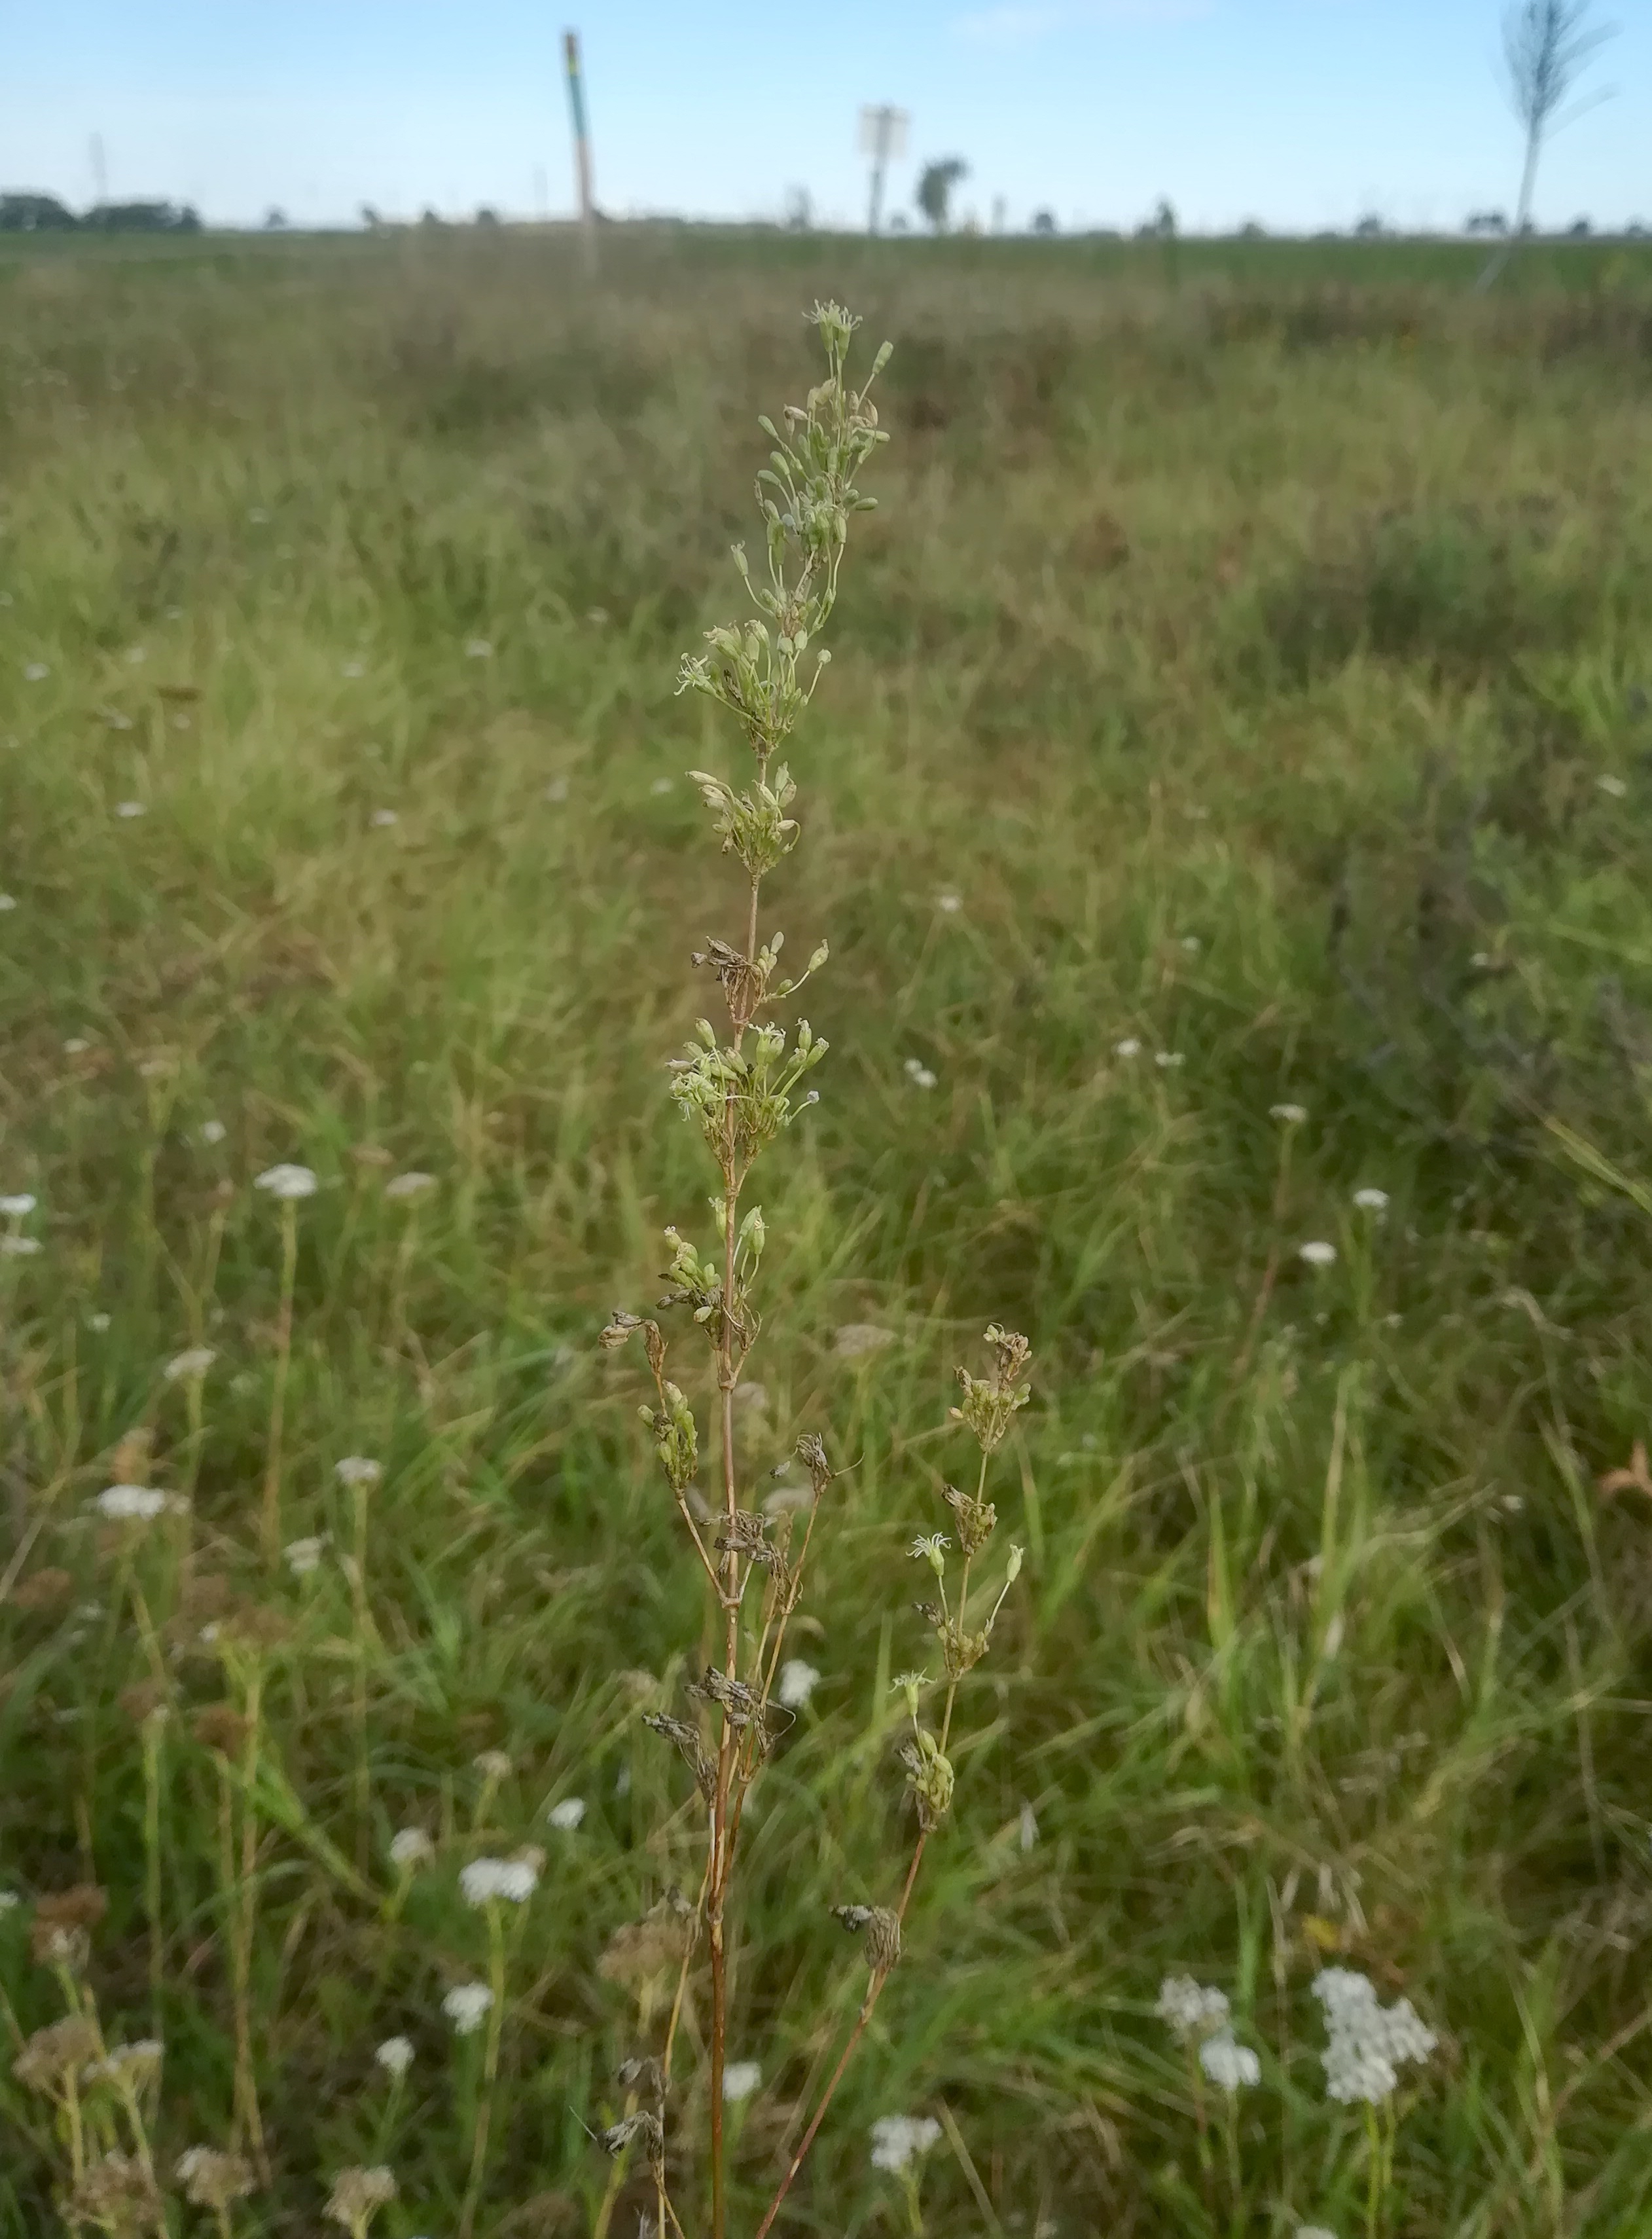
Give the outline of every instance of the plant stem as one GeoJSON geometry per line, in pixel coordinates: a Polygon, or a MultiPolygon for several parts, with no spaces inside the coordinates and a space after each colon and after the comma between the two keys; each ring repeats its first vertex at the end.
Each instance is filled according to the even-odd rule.
{"type": "Polygon", "coordinates": [[[240,1879],[232,1947],[236,2042],[235,2100],[247,2121],[249,2137],[262,2182],[269,2183],[269,2175],[257,2094],[251,2034],[250,1976],[255,1922],[257,1824],[254,1799],[259,1760],[262,1669],[255,1662],[248,1681],[245,1716],[247,1729],[242,1771],[240,1879]]]}
{"type": "Polygon", "coordinates": [[[153,1714],[143,1721],[142,1731],[144,1791],[145,1906],[149,1927],[149,1972],[153,2024],[156,2036],[163,2034],[161,2028],[163,1961],[163,1890],[160,1844],[160,1788],[159,1768],[161,1731],[159,1717],[153,1714]]]}
{"type": "Polygon", "coordinates": [[[279,1563],[281,1545],[280,1494],[285,1399],[290,1356],[297,1245],[297,1213],[295,1199],[282,1200],[282,1267],[277,1335],[277,1348],[268,1441],[262,1505],[262,1535],[266,1558],[273,1569],[279,1563]]]}
{"type": "Polygon", "coordinates": [[[488,1905],[490,1957],[490,1986],[494,1996],[489,2009],[481,2093],[474,2131],[472,2159],[460,2224],[460,2239],[469,2239],[485,2171],[488,2153],[493,2099],[497,2076],[502,2030],[505,1989],[504,1936],[500,1908],[496,1900],[488,1905]]]}

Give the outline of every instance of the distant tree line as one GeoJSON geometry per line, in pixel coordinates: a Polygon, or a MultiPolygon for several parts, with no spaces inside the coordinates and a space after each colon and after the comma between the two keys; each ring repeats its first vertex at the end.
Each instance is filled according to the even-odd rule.
{"type": "Polygon", "coordinates": [[[56,197],[36,192],[0,191],[0,232],[96,232],[193,233],[201,230],[202,221],[195,208],[163,201],[100,203],[78,216],[56,197]]]}

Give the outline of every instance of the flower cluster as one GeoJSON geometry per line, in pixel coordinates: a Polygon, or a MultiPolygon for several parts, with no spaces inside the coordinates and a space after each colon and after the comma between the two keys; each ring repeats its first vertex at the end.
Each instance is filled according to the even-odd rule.
{"type": "Polygon", "coordinates": [[[1385,2101],[1397,2087],[1400,2065],[1424,2061],[1437,2045],[1437,2036],[1423,2023],[1407,1998],[1383,2008],[1370,1979],[1354,1970],[1335,1966],[1319,1972],[1311,1988],[1324,2013],[1329,2036],[1324,2057],[1328,2096],[1342,2103],[1362,2102],[1375,2105],[1385,2101]]]}

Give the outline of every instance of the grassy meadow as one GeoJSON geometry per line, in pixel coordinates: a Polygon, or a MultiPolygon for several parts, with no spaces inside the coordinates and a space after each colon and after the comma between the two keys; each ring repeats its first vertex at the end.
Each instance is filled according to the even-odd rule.
{"type": "MultiPolygon", "coordinates": [[[[638,1415],[646,1379],[595,1337],[614,1305],[652,1309],[668,1222],[700,1233],[713,1172],[666,1097],[667,1062],[712,992],[688,963],[739,913],[687,771],[736,768],[730,734],[674,690],[679,655],[738,608],[759,413],[798,398],[814,376],[800,311],[836,293],[895,343],[832,664],[799,733],[800,847],[765,890],[796,952],[833,958],[805,1006],[831,1047],[819,1103],[761,1168],[766,1324],[738,1421],[754,1505],[801,1432],[853,1468],[832,1487],[791,1651],[817,1671],[742,1832],[732,2044],[761,2081],[732,2108],[733,2229],[747,2239],[860,2001],[866,1973],[830,1907],[891,1901],[910,1850],[892,1678],[925,1656],[914,1535],[952,1528],[939,1494],[965,1466],[953,1369],[980,1370],[989,1322],[1025,1332],[1033,1377],[992,1475],[1001,1531],[1027,1551],[992,1653],[960,1692],[952,1822],[930,1843],[904,1952],[777,2230],[823,2239],[1618,2239],[1652,2230],[1652,249],[1536,249],[1492,300],[1470,300],[1477,251],[1183,244],[864,243],[614,229],[589,279],[565,241],[504,233],[0,252],[0,2239],[137,2228],[65,2187],[76,2153],[152,2151],[173,2239],[340,2229],[328,2189],[346,2167],[388,2165],[374,2239],[453,2239],[488,2102],[475,2239],[632,2238],[654,2193],[640,2163],[610,2164],[590,2136],[625,2107],[627,2056],[658,2049],[673,1984],[613,1958],[673,1884],[693,1896],[705,1815],[676,1753],[642,1725],[704,1658],[704,1591],[638,1415]],[[1328,2097],[1311,1988],[1328,1963],[1405,1996],[1438,2040],[1371,2124],[1328,2097]],[[1259,2079],[1214,2089],[1155,2010],[1162,1979],[1185,1972],[1229,1999],[1259,2079]],[[36,2036],[94,1997],[104,2045],[162,2040],[116,2082],[50,2070],[36,2036]],[[488,1914],[464,1901],[459,1870],[480,1854],[544,1853],[531,1899],[488,1914]],[[246,2157],[257,2189],[219,2207],[173,2179],[189,2149],[246,2157]],[[871,2125],[932,2117],[941,2135],[903,2179],[871,2163],[871,2125]],[[443,1999],[475,1983],[503,1987],[488,2026],[462,2034],[443,1999]],[[315,1170],[312,1197],[284,1205],[252,1186],[292,1160],[315,1170]],[[154,1489],[158,1513],[101,1515],[106,1487],[154,1489]]],[[[673,2198],[693,2239],[704,2211],[707,2123],[703,1972],[691,1965],[667,2120],[673,2198]]]]}

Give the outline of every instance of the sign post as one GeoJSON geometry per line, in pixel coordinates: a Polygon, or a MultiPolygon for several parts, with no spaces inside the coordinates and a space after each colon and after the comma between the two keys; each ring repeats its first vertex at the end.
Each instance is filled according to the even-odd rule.
{"type": "Polygon", "coordinates": [[[871,157],[872,168],[868,231],[874,236],[880,231],[886,167],[890,160],[900,160],[906,154],[909,113],[889,104],[864,105],[859,114],[859,152],[871,157]]]}

